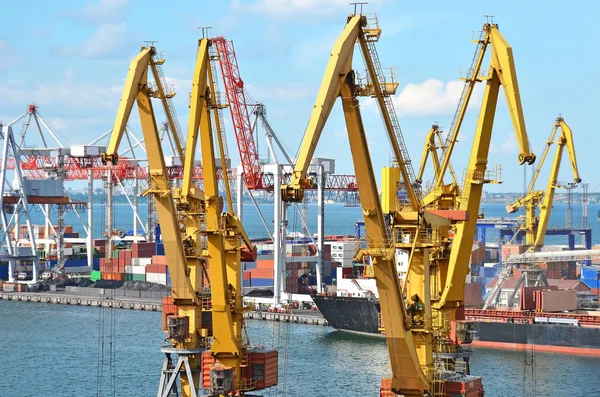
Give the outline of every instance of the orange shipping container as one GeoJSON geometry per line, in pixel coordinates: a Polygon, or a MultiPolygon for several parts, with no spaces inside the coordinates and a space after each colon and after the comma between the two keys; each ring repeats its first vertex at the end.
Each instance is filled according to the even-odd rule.
{"type": "Polygon", "coordinates": [[[273,279],[273,275],[274,275],[273,269],[261,268],[250,269],[251,279],[260,278],[273,279]]]}
{"type": "Polygon", "coordinates": [[[263,259],[261,260],[256,260],[257,266],[257,268],[272,269],[273,269],[274,265],[274,260],[272,259],[263,259]]]}
{"type": "Polygon", "coordinates": [[[166,256],[164,255],[153,255],[152,258],[152,264],[161,264],[166,265],[167,263],[166,256]]]}
{"type": "Polygon", "coordinates": [[[166,332],[166,317],[169,315],[177,315],[178,311],[177,307],[173,302],[172,296],[162,297],[162,330],[166,332]]]}

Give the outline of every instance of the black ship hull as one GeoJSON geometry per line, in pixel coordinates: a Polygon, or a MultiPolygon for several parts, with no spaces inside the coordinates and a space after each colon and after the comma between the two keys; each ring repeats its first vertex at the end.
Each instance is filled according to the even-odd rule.
{"type": "MultiPolygon", "coordinates": [[[[521,348],[531,345],[553,347],[549,351],[578,353],[600,355],[600,328],[550,324],[527,324],[500,322],[475,321],[475,332],[473,345],[486,347],[521,348]]],[[[379,328],[379,302],[365,298],[330,296],[314,296],[313,300],[328,323],[337,330],[341,331],[373,335],[382,335],[379,328]]]]}

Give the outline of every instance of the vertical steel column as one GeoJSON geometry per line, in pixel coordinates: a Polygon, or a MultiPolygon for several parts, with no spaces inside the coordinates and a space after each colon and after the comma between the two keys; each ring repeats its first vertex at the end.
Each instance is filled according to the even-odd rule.
{"type": "Polygon", "coordinates": [[[134,204],[133,225],[133,235],[135,239],[138,235],[138,231],[139,203],[139,179],[135,178],[133,194],[134,196],[134,204]]]}
{"type": "Polygon", "coordinates": [[[87,213],[88,233],[86,241],[87,247],[87,261],[88,267],[93,268],[93,217],[93,204],[94,200],[93,193],[94,195],[93,186],[93,172],[90,168],[88,171],[88,184],[87,188],[88,196],[87,209],[88,209],[87,213]]]}
{"type": "Polygon", "coordinates": [[[323,259],[324,243],[324,189],[325,177],[323,164],[318,166],[317,176],[318,180],[317,185],[318,214],[317,219],[317,260],[316,264],[317,290],[320,293],[324,292],[322,287],[324,274],[323,273],[324,257],[323,259]]]}
{"type": "Polygon", "coordinates": [[[237,208],[237,216],[239,220],[243,223],[243,205],[244,183],[244,175],[241,166],[238,166],[237,171],[237,196],[236,200],[237,208]]]}
{"type": "Polygon", "coordinates": [[[282,213],[282,205],[280,187],[280,168],[278,163],[274,163],[273,165],[274,184],[273,188],[274,198],[274,217],[273,234],[274,256],[274,305],[277,305],[281,303],[281,293],[284,289],[281,284],[285,277],[282,277],[282,262],[284,271],[285,267],[285,258],[282,259],[282,248],[281,237],[282,221],[281,217],[282,213]]]}

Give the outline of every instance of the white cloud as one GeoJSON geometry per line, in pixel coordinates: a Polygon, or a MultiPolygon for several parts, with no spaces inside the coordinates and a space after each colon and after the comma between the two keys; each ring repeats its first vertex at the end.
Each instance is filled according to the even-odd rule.
{"type": "Polygon", "coordinates": [[[88,23],[95,23],[118,22],[123,21],[126,16],[130,0],[100,0],[97,2],[91,2],[87,4],[83,10],[70,11],[64,14],[64,16],[80,19],[88,23]]]}
{"type": "MultiPolygon", "coordinates": [[[[429,79],[421,83],[408,83],[393,99],[394,106],[400,116],[439,116],[450,115],[454,113],[457,107],[465,83],[461,81],[450,81],[445,84],[441,81],[436,79],[429,79]]],[[[469,108],[479,107],[482,95],[482,85],[477,85],[471,97],[469,108]]],[[[376,106],[374,99],[370,98],[363,101],[363,107],[367,108],[376,106]]]]}
{"type": "Polygon", "coordinates": [[[110,56],[119,56],[128,53],[134,48],[133,45],[138,39],[134,33],[128,30],[125,22],[119,23],[109,23],[101,24],[92,36],[79,46],[73,47],[62,47],[57,51],[62,55],[77,55],[89,58],[100,58],[110,56]]]}
{"type": "MultiPolygon", "coordinates": [[[[282,19],[290,17],[310,16],[312,18],[324,17],[340,11],[344,11],[351,12],[352,10],[348,0],[251,0],[247,1],[239,0],[233,0],[231,3],[232,10],[241,14],[248,13],[254,13],[261,14],[276,19],[282,19]]],[[[383,0],[371,0],[370,5],[379,3],[383,0]]]]}

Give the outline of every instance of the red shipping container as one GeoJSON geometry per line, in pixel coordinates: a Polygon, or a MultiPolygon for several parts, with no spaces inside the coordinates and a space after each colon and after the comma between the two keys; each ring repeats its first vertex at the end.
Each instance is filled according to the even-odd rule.
{"type": "Polygon", "coordinates": [[[248,361],[251,372],[250,376],[256,379],[256,389],[261,390],[276,385],[278,378],[278,352],[274,350],[263,350],[261,351],[253,351],[248,354],[248,361]]]}
{"type": "Polygon", "coordinates": [[[156,264],[152,263],[151,265],[147,265],[146,268],[146,272],[149,273],[155,273],[166,274],[166,272],[167,266],[163,264],[156,264]]]}
{"type": "Polygon", "coordinates": [[[257,265],[257,268],[272,269],[273,269],[274,265],[274,263],[273,259],[269,259],[265,260],[258,260],[256,261],[257,265]]]}
{"type": "Polygon", "coordinates": [[[251,275],[250,270],[245,270],[243,276],[244,278],[242,279],[247,280],[251,280],[251,275]]]}
{"type": "Polygon", "coordinates": [[[273,269],[261,268],[250,269],[251,278],[253,279],[256,278],[260,278],[273,279],[273,275],[274,275],[273,269]]]}
{"type": "Polygon", "coordinates": [[[151,243],[132,243],[132,258],[150,258],[156,254],[156,248],[155,243],[149,242],[151,243]]]}

